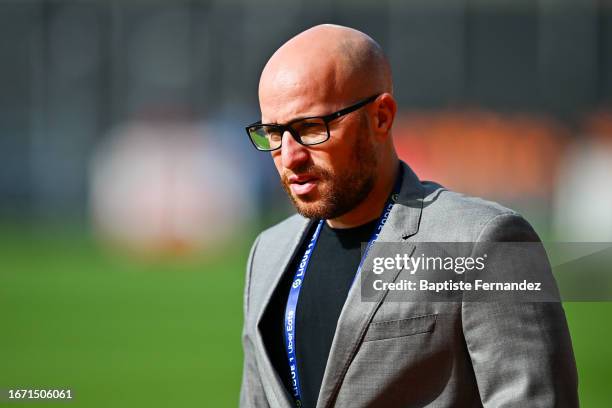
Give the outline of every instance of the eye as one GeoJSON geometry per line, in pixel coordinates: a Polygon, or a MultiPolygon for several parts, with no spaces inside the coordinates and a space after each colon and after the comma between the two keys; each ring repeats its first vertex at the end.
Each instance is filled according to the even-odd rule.
{"type": "Polygon", "coordinates": [[[313,132],[317,133],[321,131],[325,131],[325,124],[322,120],[318,119],[313,119],[295,123],[293,126],[300,134],[305,133],[309,133],[313,132]]]}
{"type": "Polygon", "coordinates": [[[268,132],[268,136],[269,140],[274,141],[280,141],[282,137],[281,132],[276,130],[274,130],[268,132]]]}

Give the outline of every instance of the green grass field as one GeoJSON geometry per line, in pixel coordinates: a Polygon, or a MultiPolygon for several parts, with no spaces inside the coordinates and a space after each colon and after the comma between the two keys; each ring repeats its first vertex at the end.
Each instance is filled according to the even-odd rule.
{"type": "MultiPolygon", "coordinates": [[[[250,241],[246,239],[212,257],[189,263],[166,262],[151,263],[132,261],[105,253],[83,231],[48,228],[34,230],[14,225],[0,228],[0,316],[2,324],[0,343],[0,388],[71,388],[74,393],[73,407],[237,407],[240,382],[242,355],[240,341],[242,314],[241,300],[245,262],[250,241]]],[[[612,377],[612,303],[574,303],[565,305],[572,334],[580,375],[581,404],[586,407],[612,407],[611,381],[612,377]]],[[[67,406],[62,403],[45,403],[44,406],[67,406]]],[[[23,406],[27,404],[10,402],[9,406],[23,406]]]]}

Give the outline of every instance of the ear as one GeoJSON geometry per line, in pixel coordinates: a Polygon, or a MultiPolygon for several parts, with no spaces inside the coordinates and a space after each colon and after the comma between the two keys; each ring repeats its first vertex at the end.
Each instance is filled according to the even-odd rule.
{"type": "Polygon", "coordinates": [[[385,137],[389,134],[394,120],[397,109],[397,104],[392,95],[388,93],[383,93],[375,100],[372,107],[373,111],[372,130],[378,135],[385,137]]]}

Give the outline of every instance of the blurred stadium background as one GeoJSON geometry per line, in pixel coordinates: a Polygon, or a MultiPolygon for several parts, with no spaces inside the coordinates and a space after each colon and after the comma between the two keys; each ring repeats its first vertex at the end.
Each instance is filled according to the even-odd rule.
{"type": "MultiPolygon", "coordinates": [[[[269,157],[252,149],[242,126],[258,118],[257,85],[260,70],[273,51],[291,36],[317,23],[330,22],[359,28],[380,42],[392,61],[400,110],[394,135],[401,155],[422,179],[433,179],[453,189],[496,200],[521,211],[546,241],[612,241],[612,7],[607,0],[516,0],[256,1],[94,1],[0,0],[0,387],[73,388],[76,406],[190,406],[225,407],[237,405],[242,359],[240,342],[243,271],[248,249],[256,232],[291,213],[269,157]]],[[[580,373],[580,398],[585,407],[612,407],[609,385],[612,378],[610,303],[565,303],[580,373]]]]}

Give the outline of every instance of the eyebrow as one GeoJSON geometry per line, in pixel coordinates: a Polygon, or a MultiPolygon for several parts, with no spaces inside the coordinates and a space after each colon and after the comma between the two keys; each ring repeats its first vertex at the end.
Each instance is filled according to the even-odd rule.
{"type": "Polygon", "coordinates": [[[260,120],[260,124],[274,125],[279,126],[287,126],[291,124],[302,120],[309,119],[320,118],[324,118],[330,116],[331,114],[327,113],[329,114],[320,115],[316,115],[304,116],[293,119],[291,121],[283,123],[273,122],[264,122],[260,120]]]}

